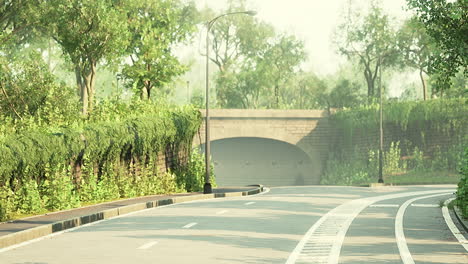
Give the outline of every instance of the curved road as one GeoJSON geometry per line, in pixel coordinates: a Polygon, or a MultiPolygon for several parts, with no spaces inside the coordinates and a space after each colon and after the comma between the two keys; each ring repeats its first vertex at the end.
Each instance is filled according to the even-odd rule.
{"type": "Polygon", "coordinates": [[[405,263],[438,263],[443,264],[468,263],[466,234],[452,234],[440,204],[454,196],[455,186],[425,186],[369,188],[314,186],[273,188],[268,192],[256,196],[199,201],[155,208],[100,222],[54,235],[11,249],[0,251],[0,263],[30,264],[75,263],[270,263],[405,263]]]}

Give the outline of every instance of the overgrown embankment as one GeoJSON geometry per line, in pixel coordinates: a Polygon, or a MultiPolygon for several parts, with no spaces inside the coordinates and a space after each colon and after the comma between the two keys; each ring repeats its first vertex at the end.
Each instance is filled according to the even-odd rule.
{"type": "Polygon", "coordinates": [[[12,129],[7,125],[16,126],[12,123],[4,125],[1,130],[0,145],[0,220],[6,220],[19,214],[30,214],[39,213],[49,210],[58,210],[71,208],[86,204],[115,199],[163,193],[172,193],[184,191],[198,191],[203,189],[203,161],[199,155],[191,152],[192,140],[201,123],[201,114],[194,108],[177,108],[148,103],[141,103],[130,105],[119,103],[98,108],[88,120],[82,120],[71,124],[46,126],[34,125],[23,126],[19,129],[12,129]]]}
{"type": "MultiPolygon", "coordinates": [[[[384,179],[386,183],[401,184],[446,183],[456,183],[461,179],[458,171],[461,166],[464,149],[468,144],[468,109],[467,98],[462,99],[434,100],[419,102],[391,102],[384,104],[384,179]]],[[[340,111],[330,117],[332,125],[336,132],[336,139],[331,151],[322,180],[322,184],[359,185],[377,181],[378,173],[379,125],[378,104],[354,109],[349,109],[340,111]]]]}

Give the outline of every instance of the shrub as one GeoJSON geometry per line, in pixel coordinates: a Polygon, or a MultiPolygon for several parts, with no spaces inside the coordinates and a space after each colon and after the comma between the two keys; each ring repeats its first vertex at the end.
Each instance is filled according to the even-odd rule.
{"type": "Polygon", "coordinates": [[[456,194],[457,197],[456,202],[457,205],[460,209],[464,218],[468,218],[468,146],[465,150],[464,154],[464,158],[460,167],[461,180],[458,184],[458,188],[456,194]]]}

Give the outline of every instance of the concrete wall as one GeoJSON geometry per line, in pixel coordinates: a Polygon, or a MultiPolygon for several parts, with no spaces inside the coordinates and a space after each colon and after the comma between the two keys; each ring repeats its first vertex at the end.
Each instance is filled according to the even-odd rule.
{"type": "MultiPolygon", "coordinates": [[[[310,160],[310,165],[307,172],[304,171],[303,180],[299,180],[297,176],[285,174],[281,177],[289,177],[289,180],[279,181],[273,177],[269,180],[265,178],[265,182],[255,182],[267,185],[283,185],[288,182],[292,185],[317,184],[320,180],[324,162],[328,155],[331,135],[327,119],[328,115],[327,111],[309,110],[258,110],[218,109],[210,111],[211,122],[210,126],[211,142],[220,141],[224,139],[245,138],[258,138],[269,139],[290,144],[296,147],[307,155],[310,160]]],[[[194,141],[194,145],[204,144],[205,136],[205,128],[204,123],[200,130],[200,134],[195,137],[194,141]]],[[[238,174],[239,183],[244,181],[248,182],[255,175],[250,175],[238,174]]],[[[235,182],[231,181],[225,181],[225,176],[220,174],[218,184],[222,185],[235,182]]],[[[216,160],[216,153],[212,152],[213,160],[216,160]]],[[[239,164],[238,170],[242,168],[242,164],[239,164]]],[[[272,160],[268,163],[273,163],[276,161],[272,160]]],[[[226,150],[222,153],[228,153],[226,150]]]]}

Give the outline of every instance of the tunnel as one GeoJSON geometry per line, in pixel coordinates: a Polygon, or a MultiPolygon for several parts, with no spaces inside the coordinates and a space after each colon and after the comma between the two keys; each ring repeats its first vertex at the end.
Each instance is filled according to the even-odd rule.
{"type": "Polygon", "coordinates": [[[263,138],[228,138],[212,141],[211,144],[211,153],[216,179],[217,186],[241,186],[253,184],[262,184],[266,186],[285,186],[317,184],[319,180],[311,178],[311,172],[313,168],[311,160],[305,152],[296,146],[288,143],[276,140],[263,138]]]}

